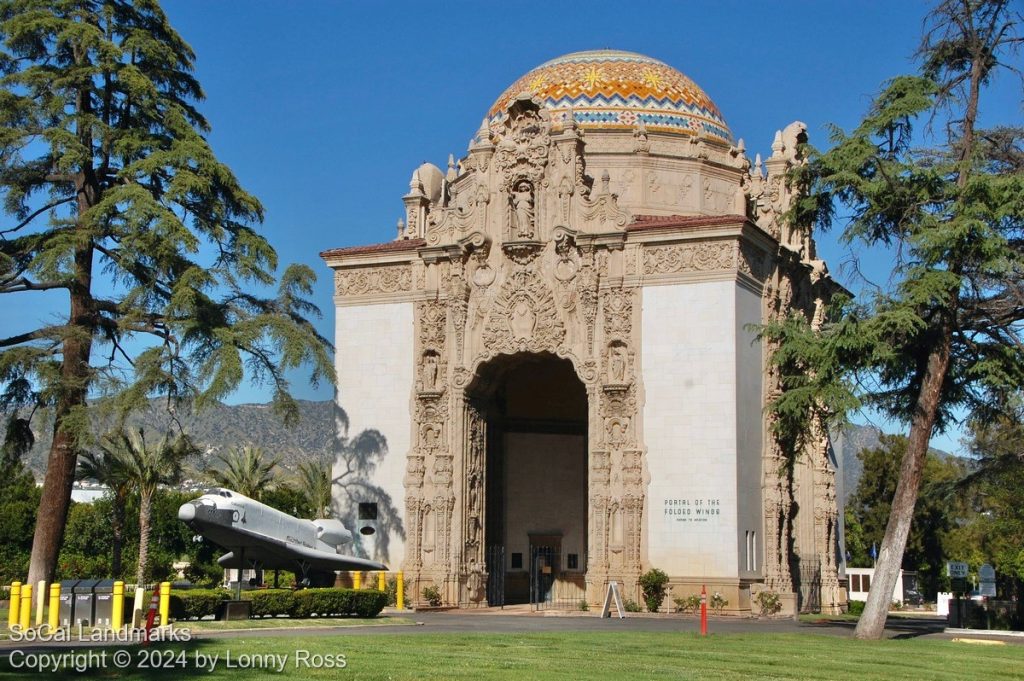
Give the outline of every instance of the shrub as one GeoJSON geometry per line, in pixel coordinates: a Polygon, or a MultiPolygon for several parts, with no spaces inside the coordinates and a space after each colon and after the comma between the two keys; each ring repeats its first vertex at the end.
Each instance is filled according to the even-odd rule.
{"type": "Polygon", "coordinates": [[[754,601],[758,604],[761,614],[772,616],[781,611],[782,605],[780,597],[775,591],[769,590],[762,590],[754,597],[754,601]]]}
{"type": "Polygon", "coordinates": [[[330,616],[354,615],[360,617],[376,617],[384,607],[387,599],[386,593],[373,590],[357,590],[342,588],[311,588],[292,593],[294,605],[291,611],[295,617],[330,616]]]}
{"type": "MultiPolygon", "coordinates": [[[[397,577],[389,577],[386,582],[385,593],[387,597],[387,606],[397,607],[397,577]]],[[[404,596],[407,604],[408,601],[408,595],[407,592],[404,596]]]]}
{"type": "Polygon", "coordinates": [[[859,616],[863,613],[866,603],[865,601],[851,600],[848,607],[848,614],[853,615],[859,616]]]}
{"type": "Polygon", "coordinates": [[[685,597],[675,597],[673,600],[678,610],[683,613],[687,613],[689,612],[696,613],[700,607],[701,599],[700,594],[695,593],[685,597]]]}
{"type": "MultiPolygon", "coordinates": [[[[223,589],[190,589],[176,591],[172,590],[170,598],[170,613],[172,618],[181,620],[198,619],[216,614],[221,602],[230,599],[230,593],[223,589]]],[[[151,594],[147,592],[143,603],[144,611],[148,608],[151,594]]],[[[131,613],[130,607],[125,611],[131,613]]],[[[135,598],[132,594],[132,603],[135,598]]]]}
{"type": "Polygon", "coordinates": [[[729,604],[728,600],[719,592],[716,591],[711,597],[709,602],[710,606],[717,614],[721,614],[722,610],[729,604]]]}
{"type": "Polygon", "coordinates": [[[437,586],[430,586],[428,587],[424,587],[422,591],[422,596],[429,606],[433,607],[437,607],[441,605],[443,601],[439,590],[437,586]]]}
{"type": "Polygon", "coordinates": [[[666,586],[669,580],[668,576],[665,572],[658,569],[651,569],[640,577],[639,583],[648,611],[653,612],[657,612],[665,596],[666,586]]]}
{"type": "Polygon", "coordinates": [[[578,604],[578,609],[581,611],[589,611],[589,604],[586,599],[581,599],[578,604]]]}
{"type": "Polygon", "coordinates": [[[362,591],[354,592],[352,596],[352,613],[359,617],[369,618],[377,616],[383,609],[387,603],[387,593],[373,590],[362,591]]]}
{"type": "Polygon", "coordinates": [[[355,590],[339,588],[311,588],[299,591],[294,594],[295,607],[294,611],[295,617],[332,616],[346,615],[352,613],[352,595],[355,590]]]}
{"type": "Polygon", "coordinates": [[[641,607],[634,599],[628,599],[624,602],[623,606],[626,612],[637,613],[642,611],[641,607]]]}
{"type": "Polygon", "coordinates": [[[295,593],[290,590],[282,589],[270,589],[268,590],[250,591],[245,594],[245,598],[251,601],[251,613],[253,617],[271,617],[293,614],[296,604],[295,593]]]}

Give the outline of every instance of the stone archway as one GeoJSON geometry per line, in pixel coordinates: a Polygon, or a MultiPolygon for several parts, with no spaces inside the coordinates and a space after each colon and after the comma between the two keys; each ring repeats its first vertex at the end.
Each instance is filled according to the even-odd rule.
{"type": "MultiPolygon", "coordinates": [[[[468,460],[466,497],[467,539],[484,550],[488,601],[515,603],[530,600],[531,566],[536,572],[538,551],[545,554],[543,599],[574,604],[585,597],[589,519],[588,508],[588,395],[571,362],[547,353],[519,353],[511,355],[500,355],[478,368],[476,379],[466,389],[466,404],[477,414],[486,433],[483,452],[473,452],[468,460]]],[[[480,595],[470,586],[470,598],[480,595]]]]}

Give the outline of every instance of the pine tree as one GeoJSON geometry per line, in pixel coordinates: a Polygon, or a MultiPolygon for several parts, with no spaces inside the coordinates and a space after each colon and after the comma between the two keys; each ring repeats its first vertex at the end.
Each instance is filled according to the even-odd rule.
{"type": "MultiPolygon", "coordinates": [[[[0,408],[24,407],[22,415],[43,406],[53,413],[54,433],[35,531],[29,580],[52,579],[65,524],[78,453],[89,440],[86,398],[104,396],[123,415],[156,395],[205,405],[229,394],[247,377],[272,387],[275,406],[288,418],[298,415],[285,375],[288,370],[312,363],[311,383],[333,378],[329,344],[306,319],[319,311],[305,299],[316,279],[309,267],[287,267],[272,298],[259,297],[258,291],[275,285],[276,253],[253,227],[263,219],[263,207],[216,158],[205,137],[209,126],[195,106],[204,96],[193,74],[194,55],[154,0],[0,0],[0,193],[8,221],[0,227],[0,293],[54,291],[67,298],[64,318],[0,341],[0,408]]],[[[16,417],[8,426],[9,450],[28,445],[32,434],[25,417],[16,417]]]]}
{"type": "Polygon", "coordinates": [[[765,329],[764,334],[781,344],[774,360],[786,372],[782,385],[794,388],[772,405],[781,423],[794,432],[811,428],[815,417],[845,413],[852,395],[908,425],[909,432],[869,598],[855,634],[862,638],[881,638],[891,594],[900,569],[932,435],[950,424],[960,408],[980,414],[1005,401],[1024,381],[1024,348],[1017,333],[1024,314],[1024,175],[1011,159],[1019,157],[1020,139],[1015,130],[979,131],[978,118],[984,88],[1021,41],[1018,32],[1021,19],[1008,0],[943,0],[929,16],[921,50],[922,73],[891,79],[859,126],[848,134],[835,129],[830,151],[815,155],[793,180],[810,189],[791,218],[828,226],[840,204],[853,214],[843,232],[845,241],[892,247],[897,255],[889,287],[857,305],[845,300],[818,334],[798,318],[765,329]],[[912,146],[918,127],[930,125],[938,146],[923,151],[912,146]]]}

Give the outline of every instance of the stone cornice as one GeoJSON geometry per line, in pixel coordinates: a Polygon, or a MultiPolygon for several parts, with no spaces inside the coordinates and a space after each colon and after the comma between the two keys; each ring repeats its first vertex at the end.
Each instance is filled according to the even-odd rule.
{"type": "Polygon", "coordinates": [[[391,262],[408,262],[416,258],[418,249],[424,247],[426,242],[422,239],[405,239],[388,242],[359,246],[330,249],[321,252],[320,256],[328,266],[334,268],[352,266],[381,264],[391,262]]]}

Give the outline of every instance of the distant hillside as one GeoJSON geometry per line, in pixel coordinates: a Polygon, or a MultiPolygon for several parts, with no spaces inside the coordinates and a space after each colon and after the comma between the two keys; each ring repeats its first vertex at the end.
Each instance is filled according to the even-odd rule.
{"type": "Polygon", "coordinates": [[[842,452],[837,451],[837,456],[841,454],[842,478],[843,487],[842,492],[844,504],[855,490],[862,473],[863,467],[861,461],[857,458],[857,453],[862,450],[876,447],[880,444],[880,438],[883,433],[877,427],[853,424],[848,424],[843,430],[842,439],[838,438],[839,432],[831,433],[833,444],[837,449],[842,446],[842,452]]]}
{"type": "MultiPolygon", "coordinates": [[[[333,433],[333,402],[329,401],[299,401],[300,421],[294,428],[287,428],[266,404],[219,405],[197,413],[182,411],[176,415],[182,426],[205,451],[207,460],[221,450],[252,443],[260,446],[270,455],[279,456],[286,467],[293,469],[299,462],[313,458],[330,450],[333,433]]],[[[854,491],[862,472],[862,465],[856,455],[861,449],[879,446],[881,432],[876,427],[851,424],[844,430],[842,442],[843,490],[844,503],[854,491]]],[[[37,417],[33,424],[37,442],[28,455],[28,464],[38,479],[42,477],[50,444],[51,427],[46,419],[37,417]]],[[[132,418],[131,423],[154,432],[166,432],[171,424],[171,417],[163,401],[153,401],[147,411],[132,418]]],[[[833,433],[833,441],[838,448],[838,433],[833,433]]]]}
{"type": "MultiPolygon", "coordinates": [[[[265,404],[217,405],[196,413],[189,411],[179,411],[176,416],[182,427],[205,452],[204,458],[209,459],[221,451],[237,446],[249,444],[257,445],[270,455],[280,457],[286,467],[293,469],[297,463],[316,457],[330,449],[333,436],[332,401],[299,401],[300,421],[293,427],[287,427],[265,404]]],[[[27,464],[39,480],[44,473],[52,435],[52,423],[38,415],[32,424],[36,442],[27,457],[27,464]]],[[[177,431],[163,401],[153,400],[146,412],[132,416],[129,423],[155,433],[177,431]]],[[[99,418],[93,416],[99,430],[99,418]]]]}

